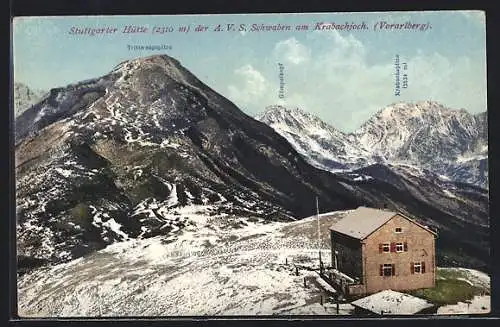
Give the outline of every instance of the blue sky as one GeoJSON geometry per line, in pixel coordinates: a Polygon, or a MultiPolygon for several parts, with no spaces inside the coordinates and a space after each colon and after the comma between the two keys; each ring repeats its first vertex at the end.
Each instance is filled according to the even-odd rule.
{"type": "Polygon", "coordinates": [[[473,113],[486,110],[486,50],[484,14],[478,11],[441,11],[432,12],[348,13],[228,15],[140,16],[36,17],[15,18],[13,35],[14,79],[31,87],[45,90],[105,74],[121,61],[154,54],[165,53],[177,59],[200,79],[251,115],[264,110],[267,105],[278,104],[301,108],[317,115],[341,130],[351,131],[383,107],[399,101],[411,102],[431,99],[453,108],[464,108],[473,113]],[[332,23],[365,23],[369,29],[361,31],[325,31],[237,32],[212,32],[219,23],[224,28],[226,24],[283,24],[290,25],[307,24],[312,28],[317,22],[332,23]],[[188,33],[175,32],[164,34],[124,34],[120,31],[127,25],[156,26],[191,26],[188,33]],[[374,24],[380,21],[391,23],[429,23],[432,28],[425,31],[373,30],[374,24]],[[397,54],[407,64],[408,88],[402,89],[400,96],[395,96],[395,76],[394,59],[397,54]],[[82,28],[117,27],[119,32],[111,35],[69,35],[72,26],[82,28]],[[126,45],[168,45],[173,48],[164,52],[128,50],[126,45]],[[278,98],[280,85],[278,62],[284,65],[285,99],[278,98]],[[200,24],[209,26],[208,32],[193,32],[194,27],[200,24]]]}

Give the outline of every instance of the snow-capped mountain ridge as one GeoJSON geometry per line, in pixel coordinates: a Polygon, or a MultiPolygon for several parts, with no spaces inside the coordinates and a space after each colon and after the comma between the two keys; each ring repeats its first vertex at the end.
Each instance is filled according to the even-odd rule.
{"type": "Polygon", "coordinates": [[[390,159],[419,152],[419,142],[424,142],[430,138],[463,138],[464,142],[458,142],[442,153],[455,159],[458,153],[472,150],[471,147],[482,146],[480,137],[485,134],[486,126],[481,126],[481,119],[469,113],[463,109],[455,110],[447,108],[436,102],[428,101],[413,103],[399,103],[384,108],[361,126],[354,134],[366,148],[370,148],[390,159]]]}
{"type": "Polygon", "coordinates": [[[291,127],[303,129],[308,129],[309,132],[314,133],[314,132],[321,133],[323,129],[333,133],[343,134],[324,122],[316,116],[308,112],[305,112],[296,107],[291,109],[285,107],[280,105],[268,106],[262,114],[255,116],[259,120],[265,120],[277,124],[279,123],[291,127]],[[319,129],[314,127],[319,127],[319,129]]]}
{"type": "Polygon", "coordinates": [[[288,140],[295,148],[300,153],[307,158],[311,164],[323,169],[343,170],[361,167],[371,162],[366,159],[370,157],[370,153],[351,135],[342,132],[329,125],[313,114],[305,112],[298,108],[290,109],[280,106],[268,106],[264,112],[256,116],[257,119],[269,125],[288,140]]]}
{"type": "Polygon", "coordinates": [[[379,155],[392,162],[407,162],[463,182],[473,183],[488,188],[487,155],[487,120],[486,113],[472,114],[463,109],[457,110],[451,109],[432,101],[423,101],[413,104],[399,103],[383,109],[371,119],[364,123],[354,134],[365,148],[372,149],[373,153],[379,155]]]}
{"type": "Polygon", "coordinates": [[[24,84],[23,83],[15,82],[13,86],[14,108],[14,117],[18,116],[32,105],[36,103],[42,99],[46,92],[42,90],[35,90],[24,84]]]}
{"type": "Polygon", "coordinates": [[[268,124],[290,141],[299,152],[308,158],[311,163],[323,169],[334,171],[357,168],[379,162],[411,164],[420,167],[433,170],[440,174],[458,181],[476,184],[487,188],[487,119],[486,112],[473,115],[462,109],[457,110],[448,108],[434,101],[421,101],[414,103],[395,103],[380,110],[353,133],[344,133],[325,123],[319,118],[298,109],[291,110],[277,106],[270,107],[256,118],[268,124]],[[290,123],[297,120],[299,116],[300,124],[290,123]]]}

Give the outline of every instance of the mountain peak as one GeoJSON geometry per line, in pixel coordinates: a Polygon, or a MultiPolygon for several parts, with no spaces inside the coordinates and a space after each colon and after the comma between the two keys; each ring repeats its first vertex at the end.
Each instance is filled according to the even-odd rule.
{"type": "Polygon", "coordinates": [[[267,107],[265,112],[256,118],[272,127],[288,140],[296,149],[318,167],[335,171],[360,167],[367,163],[382,162],[405,162],[430,169],[443,175],[451,177],[459,175],[465,181],[483,185],[487,178],[481,177],[482,165],[481,161],[487,152],[487,113],[472,114],[463,109],[451,109],[436,101],[427,100],[410,103],[399,102],[391,104],[381,109],[367,121],[354,133],[344,134],[316,117],[310,114],[276,105],[267,107]],[[477,166],[473,173],[457,173],[466,161],[477,166]]]}
{"type": "Polygon", "coordinates": [[[471,115],[464,109],[455,109],[447,107],[440,103],[436,101],[430,100],[426,100],[422,101],[418,101],[413,103],[408,103],[402,102],[394,103],[379,110],[373,117],[378,119],[382,118],[385,119],[389,118],[393,118],[401,116],[416,117],[420,117],[430,115],[440,114],[447,115],[471,115]]]}
{"type": "Polygon", "coordinates": [[[213,213],[238,214],[273,219],[287,219],[310,216],[314,211],[314,204],[300,199],[312,199],[317,195],[325,210],[342,210],[359,206],[361,200],[332,175],[327,175],[307,164],[284,138],[271,129],[246,115],[230,101],[196,79],[194,75],[168,56],[153,56],[121,63],[110,74],[50,91],[50,95],[21,115],[16,121],[16,176],[19,225],[25,238],[20,239],[20,254],[58,261],[98,249],[117,240],[158,235],[186,227],[177,209],[193,205],[207,205],[213,213]],[[50,246],[69,249],[62,254],[38,249],[47,235],[44,229],[24,231],[32,225],[43,222],[43,226],[48,225],[50,246]],[[94,234],[91,246],[82,230],[88,226],[94,234]],[[58,220],[72,223],[71,232],[59,228],[58,220]]]}
{"type": "Polygon", "coordinates": [[[419,163],[424,166],[444,174],[445,162],[454,162],[465,153],[475,152],[475,148],[480,149],[487,141],[485,120],[480,118],[485,115],[474,115],[463,109],[453,109],[445,106],[435,101],[422,101],[414,103],[398,103],[387,106],[362,125],[354,134],[365,148],[369,149],[390,161],[419,163]]]}
{"type": "Polygon", "coordinates": [[[46,92],[42,90],[34,89],[30,88],[28,85],[19,82],[15,82],[13,86],[14,104],[14,109],[15,117],[19,116],[23,112],[31,106],[36,103],[44,96],[46,92]]]}
{"type": "Polygon", "coordinates": [[[367,162],[363,159],[367,156],[366,150],[362,149],[352,137],[336,129],[313,114],[304,111],[298,108],[290,109],[280,105],[267,106],[263,113],[256,115],[256,119],[270,126],[289,141],[295,148],[300,153],[307,157],[312,158],[311,163],[319,168],[332,167],[336,169],[343,170],[349,168],[362,166],[367,162]]]}
{"type": "Polygon", "coordinates": [[[295,126],[295,128],[304,129],[313,126],[321,126],[321,128],[334,129],[325,123],[318,117],[297,107],[289,108],[282,105],[270,105],[265,108],[264,112],[256,115],[255,118],[269,125],[276,124],[285,124],[289,126],[295,126]]]}
{"type": "Polygon", "coordinates": [[[122,76],[116,81],[119,84],[130,84],[130,81],[141,81],[145,83],[155,84],[155,82],[165,81],[171,79],[178,83],[182,83],[193,86],[199,84],[199,80],[181,65],[179,61],[167,55],[163,54],[161,55],[154,55],[145,57],[141,57],[124,61],[114,67],[110,74],[118,73],[122,76]]]}
{"type": "Polygon", "coordinates": [[[170,65],[174,64],[176,65],[180,65],[179,61],[165,54],[158,54],[154,55],[129,59],[121,62],[112,69],[117,70],[124,68],[129,68],[134,65],[137,69],[139,65],[144,64],[170,65]]]}
{"type": "Polygon", "coordinates": [[[284,113],[290,114],[296,112],[296,113],[300,113],[302,115],[310,115],[310,114],[298,108],[299,107],[290,108],[283,105],[277,104],[273,104],[275,105],[270,105],[264,108],[266,109],[258,116],[262,116],[268,114],[273,114],[281,112],[284,113]]]}

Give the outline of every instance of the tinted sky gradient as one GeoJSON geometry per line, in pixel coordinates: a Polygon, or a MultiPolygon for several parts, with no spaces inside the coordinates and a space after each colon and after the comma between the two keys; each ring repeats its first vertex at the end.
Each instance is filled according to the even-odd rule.
{"type": "Polygon", "coordinates": [[[473,113],[486,110],[486,50],[484,13],[477,11],[460,12],[443,11],[414,13],[405,12],[375,13],[229,15],[48,17],[18,18],[14,20],[13,45],[15,81],[24,83],[33,88],[48,89],[107,74],[120,61],[148,55],[164,53],[174,57],[205,83],[231,100],[251,116],[269,105],[278,104],[301,108],[317,115],[338,128],[347,131],[352,131],[382,107],[399,101],[412,102],[426,100],[434,100],[453,108],[464,108],[473,113]],[[292,25],[292,31],[270,32],[212,32],[219,23],[223,29],[228,24],[245,24],[249,27],[259,23],[292,25]],[[391,23],[429,23],[432,28],[425,31],[373,30],[373,26],[380,21],[391,23]],[[401,96],[395,96],[395,73],[394,60],[396,55],[407,64],[408,89],[401,89],[401,96]],[[124,34],[120,31],[127,25],[156,26],[172,26],[176,32],[163,34],[124,34]],[[312,30],[318,22],[342,24],[365,22],[369,30],[353,31],[312,30]],[[119,32],[111,35],[69,35],[72,26],[82,28],[117,27],[119,32]],[[126,45],[169,45],[173,49],[166,51],[128,50],[126,45]],[[278,98],[280,84],[278,62],[284,65],[285,99],[278,98]],[[208,32],[194,32],[193,28],[200,24],[209,26],[208,32]],[[294,31],[297,24],[309,24],[310,31],[294,31]],[[188,33],[177,32],[180,25],[191,25],[188,33]]]}

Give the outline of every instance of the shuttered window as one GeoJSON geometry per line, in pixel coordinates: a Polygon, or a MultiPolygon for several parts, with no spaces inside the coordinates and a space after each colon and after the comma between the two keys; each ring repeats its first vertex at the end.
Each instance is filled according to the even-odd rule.
{"type": "Polygon", "coordinates": [[[390,252],[390,244],[388,243],[380,243],[379,246],[379,253],[386,252],[390,252]]]}
{"type": "Polygon", "coordinates": [[[396,252],[403,252],[404,250],[404,244],[402,243],[396,243],[396,252]]]}
{"type": "Polygon", "coordinates": [[[380,275],[385,277],[394,276],[395,274],[395,265],[393,264],[381,264],[380,267],[380,275]]]}
{"type": "Polygon", "coordinates": [[[425,268],[425,262],[411,262],[410,265],[411,273],[414,274],[421,274],[425,273],[426,269],[425,268]]]}

